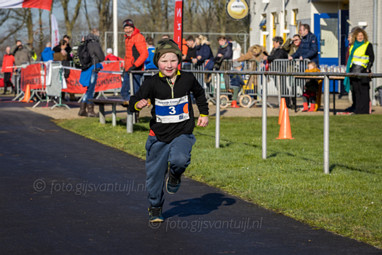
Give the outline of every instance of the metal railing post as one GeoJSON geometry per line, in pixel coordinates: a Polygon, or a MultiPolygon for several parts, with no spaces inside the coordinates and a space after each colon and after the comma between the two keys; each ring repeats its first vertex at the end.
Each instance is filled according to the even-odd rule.
{"type": "Polygon", "coordinates": [[[265,159],[267,158],[267,84],[268,76],[263,74],[262,98],[262,158],[265,159]]]}
{"type": "Polygon", "coordinates": [[[127,111],[127,120],[126,129],[127,133],[133,133],[133,113],[128,110],[127,111]]]}
{"type": "Polygon", "coordinates": [[[215,147],[218,148],[220,147],[220,75],[219,73],[217,74],[214,74],[215,77],[214,82],[215,80],[216,90],[216,119],[215,138],[215,147]],[[218,76],[216,77],[215,75],[216,75],[218,76]]]}
{"type": "Polygon", "coordinates": [[[330,97],[329,88],[329,76],[325,74],[324,79],[324,172],[325,174],[329,174],[329,124],[329,95],[330,97]]]}
{"type": "MultiPolygon", "coordinates": [[[[134,94],[134,90],[133,79],[133,75],[130,71],[129,75],[130,91],[130,99],[134,94]]],[[[135,113],[132,113],[133,117],[133,121],[132,119],[133,124],[135,124],[135,113]]]]}

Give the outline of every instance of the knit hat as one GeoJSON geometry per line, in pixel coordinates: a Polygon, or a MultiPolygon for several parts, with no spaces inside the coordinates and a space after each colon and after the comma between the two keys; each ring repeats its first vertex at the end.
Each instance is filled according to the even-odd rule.
{"type": "Polygon", "coordinates": [[[179,62],[180,63],[181,63],[182,57],[182,53],[177,44],[171,39],[161,39],[157,44],[153,59],[154,64],[157,66],[158,66],[158,62],[160,58],[163,54],[171,52],[177,55],[179,62]]]}
{"type": "Polygon", "coordinates": [[[123,28],[125,28],[127,26],[133,27],[134,28],[135,27],[133,21],[131,19],[127,19],[123,21],[123,28]]]}
{"type": "Polygon", "coordinates": [[[108,48],[106,52],[108,53],[106,54],[111,54],[112,53],[112,49],[110,48],[108,48]]]}

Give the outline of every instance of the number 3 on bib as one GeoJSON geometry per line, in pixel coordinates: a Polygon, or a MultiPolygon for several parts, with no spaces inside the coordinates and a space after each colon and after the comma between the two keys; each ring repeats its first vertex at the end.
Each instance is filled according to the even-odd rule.
{"type": "Polygon", "coordinates": [[[189,109],[188,98],[189,97],[185,96],[180,98],[161,100],[162,99],[155,99],[155,107],[156,121],[162,123],[176,123],[184,121],[189,119],[189,109]]]}

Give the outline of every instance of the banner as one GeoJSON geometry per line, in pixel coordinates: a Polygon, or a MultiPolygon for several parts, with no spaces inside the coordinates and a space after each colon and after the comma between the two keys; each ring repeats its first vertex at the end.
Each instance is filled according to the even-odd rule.
{"type": "MultiPolygon", "coordinates": [[[[95,92],[99,92],[108,90],[113,89],[121,88],[122,84],[121,75],[104,73],[100,72],[98,75],[97,82],[95,88],[95,92]]],[[[81,73],[81,70],[77,70],[71,69],[69,77],[66,79],[67,85],[67,89],[63,89],[62,92],[75,93],[82,94],[86,92],[87,88],[82,86],[79,82],[81,73]]],[[[103,71],[120,71],[120,62],[112,62],[107,64],[103,63],[103,71]]]]}
{"type": "Polygon", "coordinates": [[[57,21],[54,15],[52,13],[51,18],[51,26],[52,24],[51,31],[51,41],[52,49],[59,44],[60,40],[60,36],[58,26],[57,21]]]}
{"type": "Polygon", "coordinates": [[[178,45],[182,52],[182,39],[183,33],[182,35],[183,21],[183,0],[176,0],[175,5],[174,25],[174,40],[178,45]]]}
{"type": "MultiPolygon", "coordinates": [[[[41,64],[31,64],[26,67],[21,69],[21,90],[25,91],[26,85],[30,84],[29,85],[31,90],[42,89],[46,88],[45,87],[45,81],[46,77],[41,75],[41,64]]],[[[45,69],[45,65],[43,65],[44,67],[45,69]]]]}
{"type": "Polygon", "coordinates": [[[0,0],[0,9],[3,8],[31,8],[44,9],[50,11],[51,9],[52,4],[52,0],[0,0]]]}

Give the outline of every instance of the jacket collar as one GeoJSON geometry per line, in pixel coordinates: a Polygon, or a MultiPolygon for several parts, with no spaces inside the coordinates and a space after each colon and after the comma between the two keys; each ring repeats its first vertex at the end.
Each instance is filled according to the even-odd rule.
{"type": "MultiPolygon", "coordinates": [[[[159,73],[158,74],[160,78],[165,78],[165,74],[164,76],[159,70],[159,73]]],[[[181,75],[181,72],[178,70],[176,75],[179,76],[181,75]]]]}

